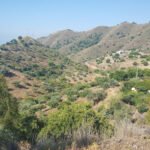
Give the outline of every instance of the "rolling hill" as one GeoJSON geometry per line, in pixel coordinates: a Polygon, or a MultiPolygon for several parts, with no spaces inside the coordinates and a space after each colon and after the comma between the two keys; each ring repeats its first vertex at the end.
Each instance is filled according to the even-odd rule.
{"type": "Polygon", "coordinates": [[[18,148],[28,150],[33,149],[37,150],[46,149],[52,149],[57,150],[61,148],[65,150],[76,149],[82,150],[85,149],[90,150],[109,149],[113,150],[124,149],[142,149],[149,150],[150,128],[150,55],[149,46],[150,48],[150,24],[139,25],[134,23],[129,23],[125,22],[113,27],[97,27],[91,30],[84,32],[75,32],[69,29],[55,33],[47,37],[43,37],[35,40],[31,37],[24,37],[20,36],[0,46],[0,148],[4,149],[9,149],[10,145],[20,147],[18,148]]]}
{"type": "Polygon", "coordinates": [[[4,75],[5,76],[7,80],[9,85],[9,89],[14,96],[21,99],[29,96],[30,97],[36,97],[43,94],[46,90],[42,89],[42,88],[46,82],[47,83],[49,79],[58,79],[65,76],[66,79],[68,76],[71,81],[71,76],[75,73],[81,72],[87,70],[87,67],[77,63],[72,62],[71,60],[66,57],[63,56],[50,48],[43,45],[36,40],[30,37],[21,37],[21,36],[17,38],[19,39],[14,39],[7,43],[0,46],[0,73],[4,75]]]}
{"type": "Polygon", "coordinates": [[[101,57],[107,54],[107,53],[111,53],[120,50],[129,50],[134,48],[139,49],[142,51],[148,51],[150,47],[150,41],[149,43],[150,35],[150,25],[149,23],[145,24],[137,24],[133,22],[133,23],[124,22],[120,24],[112,27],[98,27],[88,31],[80,32],[75,32],[71,30],[66,30],[55,33],[47,37],[39,38],[38,41],[45,45],[47,45],[51,47],[52,48],[56,49],[61,53],[65,55],[68,55],[68,57],[75,61],[79,62],[88,61],[86,60],[96,59],[97,57],[101,57]]]}

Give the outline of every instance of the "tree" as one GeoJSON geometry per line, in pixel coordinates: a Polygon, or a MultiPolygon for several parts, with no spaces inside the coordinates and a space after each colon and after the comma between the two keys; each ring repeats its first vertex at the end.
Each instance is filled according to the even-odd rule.
{"type": "Polygon", "coordinates": [[[107,94],[103,91],[98,91],[100,92],[93,93],[87,97],[94,102],[94,105],[99,103],[101,101],[105,99],[107,94]]]}
{"type": "Polygon", "coordinates": [[[106,63],[110,63],[111,62],[110,59],[106,59],[106,63]]]}
{"type": "Polygon", "coordinates": [[[148,66],[149,65],[147,61],[145,60],[143,60],[142,63],[144,66],[148,66]]]}
{"type": "Polygon", "coordinates": [[[12,44],[17,44],[18,43],[16,39],[14,39],[9,42],[12,44]]]}
{"type": "MultiPolygon", "coordinates": [[[[72,144],[74,137],[81,127],[81,126],[85,128],[86,127],[90,127],[93,137],[105,133],[109,130],[109,134],[112,129],[113,129],[111,125],[109,124],[107,119],[101,115],[96,113],[91,107],[92,106],[87,103],[83,104],[71,103],[73,104],[68,103],[64,103],[58,108],[59,109],[54,111],[49,114],[48,119],[46,126],[42,129],[38,137],[39,140],[46,141],[48,140],[52,142],[49,146],[48,148],[53,145],[57,146],[57,148],[55,147],[55,149],[58,149],[63,146],[66,145],[66,147],[69,143],[72,144]]],[[[54,149],[54,148],[50,148],[50,149],[54,149]]]]}
{"type": "Polygon", "coordinates": [[[0,148],[3,149],[10,149],[10,145],[12,149],[17,149],[17,143],[16,145],[17,138],[16,133],[17,135],[17,128],[19,124],[18,121],[19,114],[18,113],[18,104],[16,99],[12,97],[12,96],[8,91],[7,84],[6,86],[6,81],[3,76],[0,75],[0,148]]]}
{"type": "Polygon", "coordinates": [[[4,127],[9,128],[11,128],[16,127],[17,123],[18,113],[18,104],[17,100],[13,97],[12,96],[8,91],[8,88],[6,84],[6,81],[3,76],[0,76],[0,125],[1,123],[4,127]]]}
{"type": "Polygon", "coordinates": [[[139,64],[137,62],[133,62],[133,65],[136,66],[139,64]]]}
{"type": "Polygon", "coordinates": [[[21,40],[24,38],[22,36],[18,36],[18,39],[21,40]]]}

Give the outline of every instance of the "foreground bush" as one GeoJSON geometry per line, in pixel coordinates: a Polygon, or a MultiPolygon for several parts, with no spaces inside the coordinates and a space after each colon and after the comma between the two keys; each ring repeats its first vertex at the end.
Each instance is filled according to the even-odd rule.
{"type": "Polygon", "coordinates": [[[70,145],[74,142],[76,142],[78,146],[84,146],[92,141],[94,137],[99,137],[103,135],[104,134],[111,133],[107,131],[112,131],[112,127],[105,118],[98,114],[92,110],[90,105],[88,104],[82,104],[84,105],[78,104],[64,104],[57,110],[48,115],[48,121],[44,128],[41,131],[38,137],[40,142],[44,140],[45,142],[45,139],[49,141],[48,143],[51,143],[50,146],[55,146],[56,149],[59,149],[59,147],[65,147],[70,145]],[[89,133],[85,131],[87,130],[85,129],[90,129],[89,133]],[[77,136],[80,132],[81,137],[77,136]]]}

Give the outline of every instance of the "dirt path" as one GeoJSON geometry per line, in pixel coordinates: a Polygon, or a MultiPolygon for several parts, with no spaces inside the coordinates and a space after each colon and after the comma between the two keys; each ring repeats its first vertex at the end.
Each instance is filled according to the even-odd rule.
{"type": "Polygon", "coordinates": [[[85,61],[85,65],[90,69],[95,70],[95,69],[99,69],[94,63],[86,62],[85,61]]]}

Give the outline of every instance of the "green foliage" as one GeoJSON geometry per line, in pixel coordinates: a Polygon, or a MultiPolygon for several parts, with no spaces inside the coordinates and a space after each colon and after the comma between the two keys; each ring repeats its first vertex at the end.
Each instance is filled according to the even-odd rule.
{"type": "Polygon", "coordinates": [[[144,113],[148,111],[149,109],[147,105],[145,104],[140,105],[138,108],[137,108],[139,112],[140,113],[144,113]]]}
{"type": "Polygon", "coordinates": [[[96,58],[96,63],[99,64],[101,64],[103,61],[103,59],[101,58],[97,59],[96,58]]]}
{"type": "Polygon", "coordinates": [[[70,47],[71,51],[76,51],[74,52],[79,51],[81,50],[89,47],[96,44],[100,41],[102,34],[93,33],[95,34],[91,34],[91,35],[86,38],[88,39],[82,40],[81,40],[73,45],[73,46],[70,47]]]}
{"type": "Polygon", "coordinates": [[[107,74],[107,72],[103,70],[95,69],[97,70],[94,70],[95,73],[100,74],[104,76],[108,75],[107,74]]]}
{"type": "Polygon", "coordinates": [[[16,120],[18,117],[18,103],[16,99],[11,96],[13,95],[9,94],[5,79],[4,78],[3,76],[0,76],[0,124],[7,128],[11,129],[16,127],[17,126],[17,122],[16,120]]]}
{"type": "Polygon", "coordinates": [[[80,127],[83,122],[88,124],[92,126],[90,127],[93,127],[93,132],[101,133],[105,131],[110,127],[106,119],[105,119],[101,116],[98,115],[92,110],[90,105],[88,104],[82,104],[84,105],[76,104],[67,105],[69,104],[63,104],[58,110],[53,112],[48,116],[48,120],[47,124],[41,131],[39,135],[39,138],[52,137],[57,140],[58,139],[62,138],[63,139],[71,138],[73,133],[74,132],[80,127]]]}
{"type": "Polygon", "coordinates": [[[82,90],[80,93],[79,91],[79,96],[82,97],[89,97],[87,96],[91,94],[91,90],[87,89],[82,90]]]}
{"type": "Polygon", "coordinates": [[[148,66],[149,65],[148,61],[144,60],[141,61],[141,62],[144,66],[148,66]]]}
{"type": "Polygon", "coordinates": [[[130,91],[132,88],[132,87],[136,88],[138,92],[142,92],[146,94],[147,94],[149,89],[150,89],[150,79],[138,80],[140,79],[136,79],[132,80],[125,82],[123,87],[122,90],[126,92],[126,91],[130,91]]]}
{"type": "Polygon", "coordinates": [[[18,129],[18,133],[19,131],[18,136],[20,140],[22,140],[27,141],[33,144],[36,142],[37,136],[37,135],[40,131],[44,124],[44,122],[43,121],[38,119],[34,114],[30,113],[23,113],[22,111],[21,116],[19,122],[20,123],[18,129]]]}
{"type": "Polygon", "coordinates": [[[77,89],[75,88],[69,88],[68,90],[67,88],[65,92],[68,97],[68,98],[70,101],[74,101],[79,97],[78,93],[79,94],[77,89]]]}
{"type": "Polygon", "coordinates": [[[130,106],[129,108],[126,104],[125,106],[123,102],[119,100],[119,101],[114,99],[110,104],[109,108],[106,110],[105,111],[105,116],[116,121],[119,121],[126,118],[130,119],[131,115],[131,111],[130,106]]]}
{"type": "Polygon", "coordinates": [[[124,93],[123,96],[122,101],[125,103],[136,106],[136,107],[140,113],[143,113],[148,111],[149,109],[149,100],[150,96],[148,92],[150,88],[150,80],[148,79],[144,79],[146,80],[132,80],[125,82],[123,87],[122,89],[124,93]],[[134,87],[137,90],[135,91],[130,90],[134,87]]]}
{"type": "Polygon", "coordinates": [[[61,100],[61,98],[58,93],[54,94],[50,97],[49,103],[48,101],[48,106],[50,106],[50,108],[54,108],[58,107],[61,100]]]}
{"type": "Polygon", "coordinates": [[[113,79],[111,79],[107,77],[97,77],[95,80],[95,82],[91,84],[94,84],[94,86],[99,86],[106,89],[112,87],[118,86],[119,85],[117,81],[113,79]]]}
{"type": "Polygon", "coordinates": [[[71,101],[73,101],[77,100],[77,98],[81,96],[82,97],[86,97],[87,95],[85,94],[90,94],[87,92],[89,92],[88,88],[91,86],[87,84],[79,84],[81,83],[78,84],[74,86],[70,86],[70,87],[65,89],[65,94],[69,97],[67,98],[71,101]]]}
{"type": "Polygon", "coordinates": [[[107,93],[103,91],[99,91],[99,92],[89,94],[88,97],[88,99],[94,102],[94,105],[101,101],[105,99],[107,95],[107,93]]]}
{"type": "Polygon", "coordinates": [[[134,59],[132,58],[137,58],[139,54],[140,53],[135,50],[137,49],[132,49],[130,53],[129,54],[129,58],[134,59]]]}
{"type": "Polygon", "coordinates": [[[129,93],[123,96],[122,100],[123,102],[131,105],[135,105],[135,102],[136,98],[135,100],[136,94],[134,92],[132,93],[133,92],[129,93]]]}
{"type": "Polygon", "coordinates": [[[5,149],[9,149],[10,143],[14,149],[16,148],[17,150],[17,144],[18,137],[16,136],[17,132],[17,129],[19,125],[18,118],[19,120],[18,105],[17,99],[13,98],[11,94],[8,92],[8,88],[6,84],[6,81],[4,77],[0,75],[0,148],[5,149]]]}
{"type": "Polygon", "coordinates": [[[111,63],[110,59],[106,59],[106,63],[111,63]]]}
{"type": "Polygon", "coordinates": [[[6,77],[14,77],[16,75],[10,71],[6,68],[4,68],[0,70],[0,74],[1,74],[6,77]]]}
{"type": "Polygon", "coordinates": [[[133,62],[133,65],[136,66],[139,64],[137,62],[133,62]]]}
{"type": "Polygon", "coordinates": [[[148,55],[146,55],[146,60],[149,61],[150,61],[150,56],[148,55]]]}
{"type": "Polygon", "coordinates": [[[144,70],[135,68],[131,68],[127,70],[118,70],[114,72],[111,72],[110,74],[110,78],[113,78],[119,81],[124,81],[128,80],[132,78],[135,78],[136,76],[141,77],[150,77],[150,69],[142,69],[144,70]]]}
{"type": "Polygon", "coordinates": [[[116,52],[113,56],[113,59],[116,60],[120,59],[120,55],[117,53],[116,52]]]}
{"type": "Polygon", "coordinates": [[[22,40],[24,38],[22,36],[18,36],[18,40],[22,40]]]}
{"type": "Polygon", "coordinates": [[[17,146],[17,141],[18,139],[16,137],[16,133],[10,131],[10,130],[5,129],[1,130],[0,128],[0,146],[1,150],[7,150],[11,148],[12,149],[19,149],[18,144],[17,146]]]}

